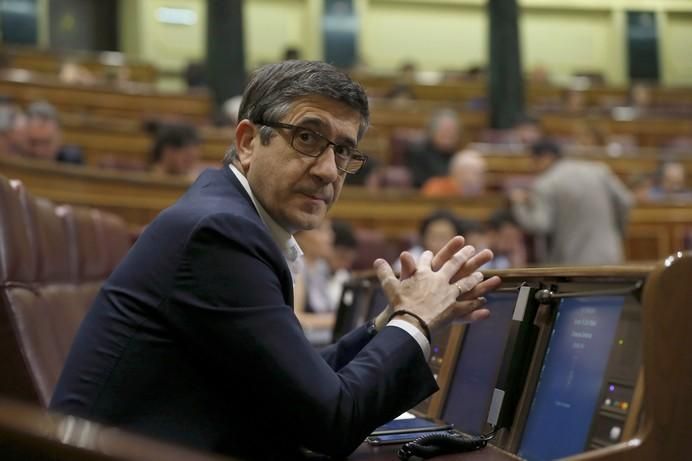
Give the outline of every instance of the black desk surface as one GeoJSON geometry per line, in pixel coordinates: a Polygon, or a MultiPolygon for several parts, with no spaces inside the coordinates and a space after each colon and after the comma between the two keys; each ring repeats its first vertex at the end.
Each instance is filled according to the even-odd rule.
{"type": "MultiPolygon", "coordinates": [[[[449,455],[430,458],[435,461],[510,461],[521,460],[521,458],[503,451],[490,445],[487,447],[478,451],[449,455]]],[[[364,442],[352,455],[348,457],[348,461],[398,461],[397,452],[399,445],[389,445],[378,447],[373,447],[364,442]]]]}

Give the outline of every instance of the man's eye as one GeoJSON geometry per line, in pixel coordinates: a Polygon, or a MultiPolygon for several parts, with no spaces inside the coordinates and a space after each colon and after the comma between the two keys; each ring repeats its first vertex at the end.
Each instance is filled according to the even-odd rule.
{"type": "Polygon", "coordinates": [[[298,139],[303,143],[312,143],[316,142],[317,138],[316,137],[313,133],[306,131],[300,131],[298,134],[298,139]]]}
{"type": "Polygon", "coordinates": [[[334,151],[335,155],[341,156],[344,157],[350,157],[350,149],[348,146],[336,145],[334,147],[334,151]]]}

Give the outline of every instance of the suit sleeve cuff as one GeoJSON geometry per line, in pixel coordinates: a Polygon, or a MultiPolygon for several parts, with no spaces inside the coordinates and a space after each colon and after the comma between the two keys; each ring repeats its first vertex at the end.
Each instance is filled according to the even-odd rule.
{"type": "Polygon", "coordinates": [[[417,342],[420,347],[424,357],[426,361],[429,359],[431,350],[430,343],[423,333],[416,327],[410,323],[404,320],[398,319],[393,319],[388,322],[386,326],[391,326],[400,328],[407,332],[417,342]]]}

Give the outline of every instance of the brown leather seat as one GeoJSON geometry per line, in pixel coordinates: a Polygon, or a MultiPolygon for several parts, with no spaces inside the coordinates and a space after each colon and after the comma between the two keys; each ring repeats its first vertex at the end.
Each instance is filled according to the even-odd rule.
{"type": "Polygon", "coordinates": [[[0,378],[0,393],[47,406],[77,329],[104,280],[127,250],[129,239],[126,226],[120,219],[110,214],[90,209],[56,205],[44,199],[35,199],[27,193],[21,183],[0,177],[0,351],[6,365],[0,378]]]}
{"type": "Polygon", "coordinates": [[[14,188],[7,179],[0,177],[0,353],[3,358],[3,371],[0,375],[0,393],[15,396],[20,399],[37,402],[43,401],[39,391],[41,382],[47,381],[51,372],[41,373],[33,373],[28,365],[29,361],[39,362],[42,357],[47,366],[56,359],[54,347],[48,351],[49,357],[43,357],[34,350],[25,348],[25,340],[18,340],[32,334],[51,337],[51,332],[38,330],[51,327],[44,322],[30,333],[27,328],[22,315],[18,318],[16,314],[16,303],[25,304],[39,297],[35,282],[37,277],[37,261],[35,244],[32,238],[33,228],[28,221],[28,214],[22,204],[27,202],[26,192],[17,183],[14,188]]]}
{"type": "Polygon", "coordinates": [[[108,261],[108,275],[120,262],[129,250],[131,243],[129,232],[126,222],[120,217],[111,213],[103,212],[99,210],[93,210],[95,215],[101,241],[106,250],[108,261]]]}
{"type": "MultiPolygon", "coordinates": [[[[93,296],[85,296],[80,282],[79,263],[80,265],[79,236],[76,230],[79,225],[76,210],[68,206],[55,206],[47,200],[36,199],[36,232],[39,237],[37,244],[39,256],[39,292],[46,303],[45,317],[52,323],[59,356],[59,370],[61,370],[68,353],[74,336],[93,296]]],[[[49,394],[51,394],[60,372],[50,387],[49,394]]]]}

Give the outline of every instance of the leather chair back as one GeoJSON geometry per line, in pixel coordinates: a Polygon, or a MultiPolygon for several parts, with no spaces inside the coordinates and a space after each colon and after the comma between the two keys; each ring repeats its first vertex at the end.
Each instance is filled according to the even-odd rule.
{"type": "Polygon", "coordinates": [[[97,293],[103,281],[128,249],[129,241],[126,224],[119,218],[97,210],[67,206],[56,206],[48,200],[31,197],[19,181],[10,181],[0,176],[0,354],[4,362],[3,372],[0,376],[0,394],[45,405],[49,402],[78,327],[97,293]]]}

